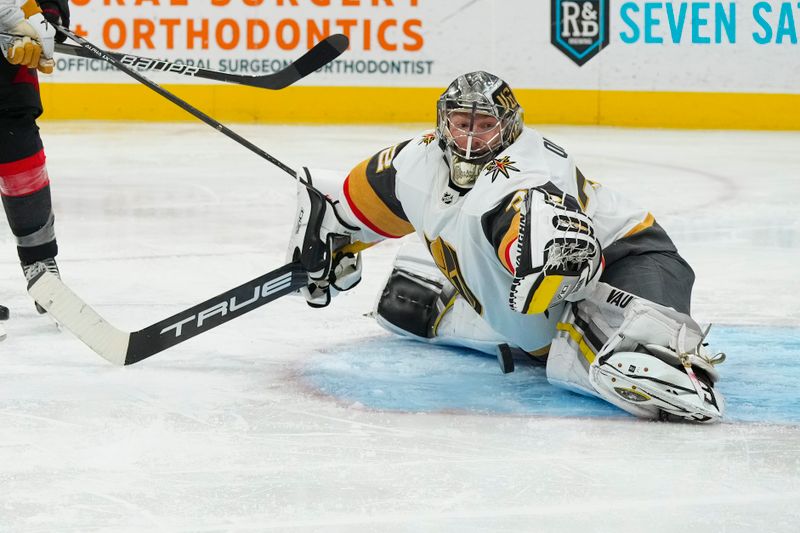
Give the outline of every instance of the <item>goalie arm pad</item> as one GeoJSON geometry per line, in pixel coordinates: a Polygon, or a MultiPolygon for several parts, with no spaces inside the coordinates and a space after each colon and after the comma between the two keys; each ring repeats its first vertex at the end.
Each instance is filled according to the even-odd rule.
{"type": "Polygon", "coordinates": [[[503,214],[495,219],[509,228],[504,232],[489,232],[484,220],[484,231],[495,246],[500,262],[513,276],[509,302],[512,309],[523,314],[535,314],[542,313],[566,300],[574,301],[582,298],[596,281],[602,269],[602,254],[591,219],[582,212],[576,200],[558,189],[551,182],[543,186],[517,192],[511,197],[503,214]]]}
{"type": "Polygon", "coordinates": [[[411,141],[407,141],[385,149],[362,162],[352,169],[342,187],[343,197],[342,202],[354,218],[354,222],[365,230],[367,239],[371,242],[388,238],[398,238],[414,232],[414,230],[396,194],[397,170],[395,166],[395,158],[411,141]]]}

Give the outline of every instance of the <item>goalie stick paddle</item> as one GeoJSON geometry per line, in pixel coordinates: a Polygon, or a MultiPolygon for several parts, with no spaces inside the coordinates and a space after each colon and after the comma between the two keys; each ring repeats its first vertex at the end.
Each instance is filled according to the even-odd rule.
{"type": "Polygon", "coordinates": [[[300,288],[308,283],[307,273],[298,262],[292,262],[137,331],[124,331],[110,324],[68,287],[56,276],[46,271],[32,280],[28,292],[61,326],[67,329],[98,354],[115,365],[131,365],[245,314],[300,288]]]}
{"type": "MultiPolygon", "coordinates": [[[[240,75],[173,62],[130,54],[104,51],[108,56],[118,60],[123,64],[141,71],[165,72],[271,90],[278,90],[288,87],[339,57],[349,46],[349,39],[344,34],[335,34],[325,38],[292,63],[275,73],[262,75],[240,75]]],[[[86,58],[99,59],[97,55],[79,46],[55,43],[55,51],[62,54],[86,58]]],[[[0,32],[0,36],[17,37],[11,34],[0,32]]]]}

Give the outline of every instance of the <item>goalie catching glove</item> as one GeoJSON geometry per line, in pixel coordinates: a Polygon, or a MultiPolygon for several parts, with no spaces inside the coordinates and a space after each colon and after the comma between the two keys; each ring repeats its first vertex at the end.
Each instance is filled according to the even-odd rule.
{"type": "Polygon", "coordinates": [[[353,237],[359,228],[347,224],[337,212],[336,207],[337,202],[333,201],[313,186],[309,171],[305,168],[307,187],[298,179],[297,208],[295,223],[290,238],[287,260],[292,261],[299,260],[308,274],[308,285],[300,290],[311,307],[325,307],[330,303],[332,296],[352,288],[361,281],[361,263],[360,250],[364,248],[363,244],[355,241],[353,237]]]}
{"type": "Polygon", "coordinates": [[[510,297],[510,308],[525,315],[542,313],[564,301],[576,301],[582,299],[596,282],[602,270],[602,258],[601,247],[596,237],[591,219],[582,212],[574,198],[548,184],[529,190],[521,206],[519,235],[516,244],[511,251],[511,262],[515,267],[510,297]]]}

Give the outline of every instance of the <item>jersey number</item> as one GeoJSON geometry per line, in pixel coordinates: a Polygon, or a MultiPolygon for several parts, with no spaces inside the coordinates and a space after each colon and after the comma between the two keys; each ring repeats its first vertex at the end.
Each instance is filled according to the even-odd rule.
{"type": "Polygon", "coordinates": [[[544,146],[549,150],[555,154],[561,157],[567,159],[568,155],[564,149],[559,146],[548,139],[543,137],[544,146]]]}
{"type": "Polygon", "coordinates": [[[393,146],[384,150],[378,154],[377,163],[376,174],[384,171],[391,167],[394,158],[397,150],[397,146],[393,146]]]}

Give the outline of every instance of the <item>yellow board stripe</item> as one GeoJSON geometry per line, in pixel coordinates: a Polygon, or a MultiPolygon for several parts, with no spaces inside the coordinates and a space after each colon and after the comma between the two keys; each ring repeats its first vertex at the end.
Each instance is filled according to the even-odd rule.
{"type": "Polygon", "coordinates": [[[623,238],[629,237],[646,229],[652,226],[655,221],[654,216],[650,213],[648,213],[645,220],[635,226],[625,234],[623,238]]]}
{"type": "Polygon", "coordinates": [[[529,305],[525,314],[539,314],[547,310],[560,287],[564,277],[560,275],[550,275],[544,277],[540,285],[536,289],[529,305]]]}
{"type": "Polygon", "coordinates": [[[577,331],[572,324],[563,323],[559,322],[557,325],[557,330],[566,332],[579,347],[581,352],[590,364],[594,361],[596,354],[585,342],[582,334],[577,331]]]}
{"type": "MultiPolygon", "coordinates": [[[[515,88],[515,94],[526,112],[526,121],[531,124],[545,123],[670,128],[800,130],[800,94],[709,93],[570,90],[546,90],[515,88]]],[[[435,101],[444,88],[340,87],[290,87],[279,92],[226,84],[206,85],[168,85],[164,86],[220,121],[291,124],[302,123],[374,124],[379,123],[435,123],[435,101]]],[[[44,75],[41,82],[46,119],[91,119],[165,121],[195,120],[191,116],[143,86],[133,83],[74,84],[70,83],[49,83],[44,75]]]]}

